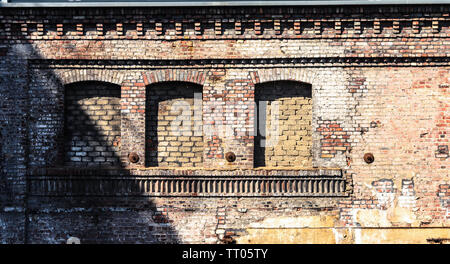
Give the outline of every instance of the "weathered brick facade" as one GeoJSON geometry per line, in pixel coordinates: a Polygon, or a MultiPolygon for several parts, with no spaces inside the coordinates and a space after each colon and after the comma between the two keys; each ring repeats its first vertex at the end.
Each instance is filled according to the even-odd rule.
{"type": "Polygon", "coordinates": [[[240,243],[427,243],[427,239],[450,239],[449,166],[450,5],[410,6],[275,7],[153,8],[0,8],[0,241],[4,243],[65,243],[70,236],[80,237],[82,243],[219,243],[233,240],[240,243]],[[260,140],[271,141],[273,134],[267,133],[273,125],[278,128],[276,145],[263,147],[260,140]],[[226,160],[231,151],[236,160],[226,160]],[[371,153],[374,159],[363,159],[371,153]]]}

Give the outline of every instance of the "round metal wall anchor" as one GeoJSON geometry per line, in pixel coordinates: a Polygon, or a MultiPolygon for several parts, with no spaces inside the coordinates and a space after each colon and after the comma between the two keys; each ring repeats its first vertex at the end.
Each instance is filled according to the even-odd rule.
{"type": "Polygon", "coordinates": [[[75,237],[69,237],[67,240],[66,244],[79,244],[81,243],[79,238],[75,237]]]}
{"type": "Polygon", "coordinates": [[[225,155],[225,159],[229,162],[234,162],[236,159],[236,155],[232,152],[227,152],[225,155]]]}
{"type": "Polygon", "coordinates": [[[365,162],[369,164],[374,162],[374,157],[372,153],[366,153],[363,158],[365,162]]]}
{"type": "Polygon", "coordinates": [[[137,163],[139,160],[139,155],[137,153],[133,152],[131,153],[129,153],[128,158],[131,163],[137,163]]]}

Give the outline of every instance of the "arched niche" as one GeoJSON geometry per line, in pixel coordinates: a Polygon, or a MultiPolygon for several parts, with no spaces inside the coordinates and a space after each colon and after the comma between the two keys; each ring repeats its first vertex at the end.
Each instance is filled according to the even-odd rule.
{"type": "Polygon", "coordinates": [[[173,81],[154,83],[147,86],[146,111],[146,165],[152,167],[201,167],[203,162],[203,150],[202,90],[202,86],[194,83],[186,82],[173,81]]]}
{"type": "Polygon", "coordinates": [[[77,167],[108,166],[116,166],[120,165],[121,117],[120,110],[120,97],[121,91],[120,86],[111,83],[95,81],[84,81],[65,85],[64,142],[64,165],[77,167]]]}
{"type": "Polygon", "coordinates": [[[312,167],[312,129],[311,125],[312,121],[312,88],[310,84],[294,81],[273,81],[271,82],[259,83],[255,85],[255,100],[257,108],[255,122],[254,163],[255,167],[312,167]]]}

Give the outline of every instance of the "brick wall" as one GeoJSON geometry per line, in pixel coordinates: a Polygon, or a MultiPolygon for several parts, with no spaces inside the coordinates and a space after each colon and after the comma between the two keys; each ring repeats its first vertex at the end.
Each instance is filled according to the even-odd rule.
{"type": "MultiPolygon", "coordinates": [[[[79,236],[83,243],[134,243],[222,243],[224,238],[247,242],[258,241],[271,242],[280,237],[301,241],[364,242],[360,235],[368,230],[391,231],[413,229],[427,238],[448,237],[448,140],[449,62],[449,5],[415,6],[398,6],[258,8],[198,8],[193,9],[161,8],[123,9],[0,9],[0,126],[1,148],[0,241],[22,243],[64,243],[69,236],[79,236]],[[266,129],[273,121],[270,114],[276,101],[281,109],[280,144],[262,153],[254,126],[260,100],[270,102],[266,112],[266,129]],[[307,230],[311,227],[331,233],[327,235],[290,235],[285,232],[307,230]],[[201,93],[201,123],[196,118],[195,92],[201,93]],[[173,125],[184,127],[188,135],[174,136],[167,129],[173,125]],[[112,137],[105,140],[81,140],[93,132],[112,137]],[[173,111],[173,104],[185,102],[191,111],[173,111]],[[63,140],[70,130],[81,135],[79,139],[63,140]],[[86,146],[70,151],[64,147],[85,142],[86,146]],[[374,154],[374,162],[366,163],[363,158],[366,153],[374,154]],[[90,166],[119,164],[121,168],[94,168],[90,166]],[[236,154],[236,161],[228,162],[225,158],[227,152],[236,154]],[[99,105],[121,111],[109,114],[109,109],[90,109],[99,105]],[[132,164],[128,158],[130,153],[138,155],[139,161],[132,164]],[[82,106],[86,117],[72,111],[82,106]],[[81,162],[64,163],[80,156],[81,162]],[[203,132],[199,135],[194,135],[196,125],[203,132]],[[76,99],[85,92],[90,99],[76,99]],[[346,229],[349,240],[341,240],[346,229]],[[69,122],[71,114],[79,123],[69,122]],[[427,229],[439,232],[428,236],[427,229]],[[100,122],[86,123],[95,118],[100,122]]],[[[427,242],[409,236],[403,241],[427,242]]]]}

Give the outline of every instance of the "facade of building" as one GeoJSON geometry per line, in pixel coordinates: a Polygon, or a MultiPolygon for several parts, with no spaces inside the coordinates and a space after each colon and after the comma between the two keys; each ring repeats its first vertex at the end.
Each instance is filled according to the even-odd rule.
{"type": "Polygon", "coordinates": [[[3,1],[0,13],[0,243],[65,243],[71,237],[78,237],[82,243],[441,243],[450,240],[450,179],[449,174],[450,90],[450,6],[444,2],[405,4],[387,1],[376,5],[362,5],[356,2],[324,3],[268,2],[263,6],[227,2],[215,7],[209,2],[170,6],[154,2],[123,4],[73,3],[68,8],[56,3],[40,4],[18,1],[3,1]]]}

